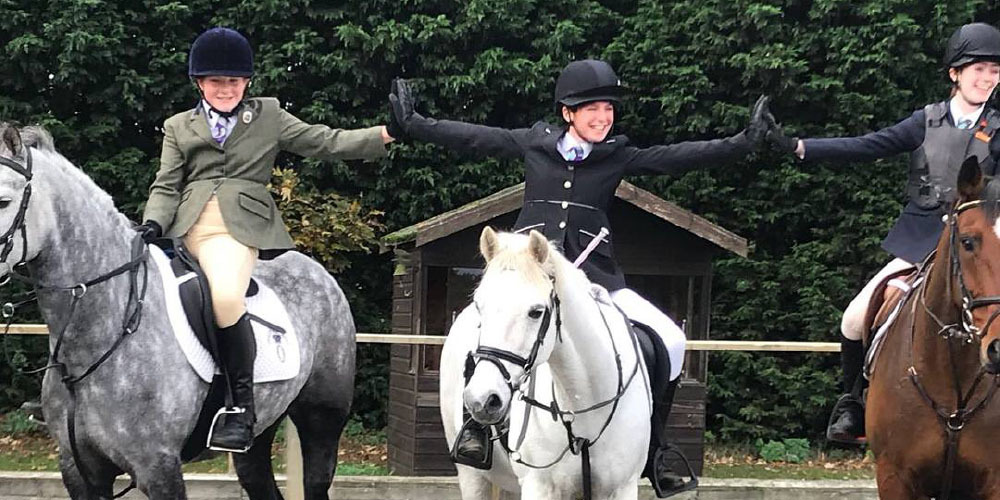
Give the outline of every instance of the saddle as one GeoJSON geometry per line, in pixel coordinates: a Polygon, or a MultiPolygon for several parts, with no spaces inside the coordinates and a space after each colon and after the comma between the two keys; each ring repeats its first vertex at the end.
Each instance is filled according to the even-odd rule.
{"type": "Polygon", "coordinates": [[[918,269],[910,268],[889,275],[882,280],[875,289],[869,304],[865,318],[866,331],[863,339],[866,346],[871,345],[875,333],[884,328],[889,328],[897,315],[892,314],[902,300],[914,286],[918,278],[918,269]]]}
{"type": "MultiPolygon", "coordinates": [[[[163,251],[170,260],[170,267],[179,283],[178,289],[184,312],[190,326],[198,340],[210,354],[216,365],[221,366],[218,347],[216,340],[216,330],[210,290],[207,278],[195,258],[186,248],[181,240],[176,238],[160,238],[151,242],[163,251]]],[[[212,380],[195,428],[184,444],[181,454],[182,461],[192,460],[204,452],[213,421],[220,409],[224,408],[227,392],[226,379],[222,374],[216,374],[212,380]]],[[[246,297],[253,297],[259,292],[259,285],[251,278],[246,297]]]]}

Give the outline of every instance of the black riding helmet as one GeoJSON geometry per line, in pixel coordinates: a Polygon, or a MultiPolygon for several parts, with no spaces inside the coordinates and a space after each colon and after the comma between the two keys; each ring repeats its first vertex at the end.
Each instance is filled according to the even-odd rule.
{"type": "Polygon", "coordinates": [[[986,23],[971,23],[962,26],[955,31],[948,41],[943,61],[944,65],[949,68],[958,68],[974,62],[987,61],[1000,62],[1000,30],[986,23]]]}
{"type": "Polygon", "coordinates": [[[252,77],[254,73],[253,66],[253,52],[249,42],[243,35],[233,29],[221,27],[216,27],[208,30],[198,36],[191,46],[189,57],[189,77],[213,76],[252,77]]]}
{"type": "Polygon", "coordinates": [[[561,106],[566,106],[572,109],[584,103],[598,101],[609,101],[616,105],[620,104],[624,94],[624,90],[618,77],[609,64],[599,60],[588,59],[569,63],[561,72],[556,82],[554,97],[554,103],[557,111],[561,111],[561,106]]]}

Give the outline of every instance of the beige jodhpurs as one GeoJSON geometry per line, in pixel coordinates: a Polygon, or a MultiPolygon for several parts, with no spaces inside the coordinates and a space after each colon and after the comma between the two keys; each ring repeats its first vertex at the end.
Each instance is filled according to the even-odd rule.
{"type": "Polygon", "coordinates": [[[245,295],[258,253],[256,248],[247,247],[233,238],[226,229],[216,196],[212,196],[205,206],[197,221],[184,236],[184,244],[196,258],[207,277],[210,286],[213,309],[217,327],[225,328],[234,325],[245,312],[245,295]]]}
{"type": "Polygon", "coordinates": [[[864,323],[868,308],[875,289],[882,280],[890,274],[914,267],[914,265],[898,258],[891,261],[870,280],[845,309],[842,320],[841,329],[843,336],[849,340],[860,341],[867,326],[864,323]]]}

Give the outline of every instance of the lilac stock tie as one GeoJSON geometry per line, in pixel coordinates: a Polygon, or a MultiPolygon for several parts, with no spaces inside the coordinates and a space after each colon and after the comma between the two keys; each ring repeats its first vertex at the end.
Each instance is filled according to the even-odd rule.
{"type": "Polygon", "coordinates": [[[584,153],[583,148],[578,146],[571,147],[571,151],[574,155],[571,161],[576,162],[582,161],[584,158],[584,153]]]}
{"type": "Polygon", "coordinates": [[[220,118],[216,123],[213,129],[212,134],[217,143],[222,144],[228,136],[225,120],[224,118],[220,118]]]}
{"type": "Polygon", "coordinates": [[[961,119],[957,124],[957,128],[962,129],[971,129],[973,124],[972,120],[966,119],[961,119]]]}

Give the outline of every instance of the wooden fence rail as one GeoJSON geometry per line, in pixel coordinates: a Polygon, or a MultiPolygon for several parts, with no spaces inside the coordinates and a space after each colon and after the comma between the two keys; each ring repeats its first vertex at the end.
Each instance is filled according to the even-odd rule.
{"type": "MultiPolygon", "coordinates": [[[[782,352],[840,352],[840,344],[836,342],[804,342],[782,341],[742,341],[720,340],[688,340],[686,349],[694,351],[759,351],[782,352]]],[[[356,339],[360,343],[408,344],[415,345],[442,345],[447,337],[442,335],[402,335],[392,334],[358,333],[356,339]]],[[[43,324],[12,324],[7,334],[16,335],[44,335],[48,333],[47,326],[43,324]]]]}
{"type": "MultiPolygon", "coordinates": [[[[840,352],[840,342],[801,342],[779,341],[740,341],[718,340],[689,340],[686,345],[688,350],[699,351],[758,351],[781,352],[840,352]]],[[[302,488],[302,464],[299,439],[294,426],[288,420],[286,435],[286,484],[288,489],[285,496],[291,500],[301,500],[305,497],[302,488]]],[[[442,335],[409,335],[358,333],[356,337],[357,342],[362,343],[428,345],[442,345],[447,337],[442,335]]],[[[11,335],[47,335],[48,330],[45,324],[12,324],[7,333],[11,335]]]]}

